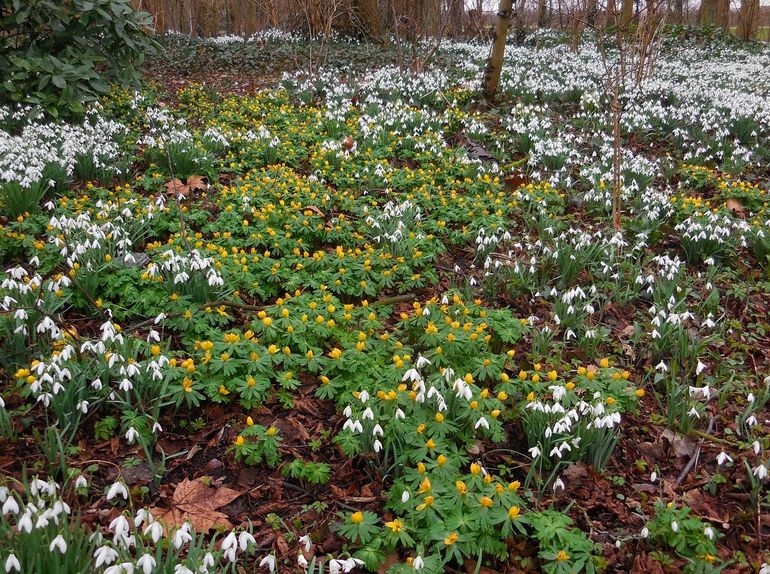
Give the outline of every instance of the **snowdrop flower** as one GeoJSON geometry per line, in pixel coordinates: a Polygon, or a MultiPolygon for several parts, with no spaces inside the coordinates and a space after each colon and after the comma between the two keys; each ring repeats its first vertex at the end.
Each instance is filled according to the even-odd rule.
{"type": "Polygon", "coordinates": [[[304,569],[306,569],[308,565],[307,559],[305,558],[303,554],[299,553],[297,557],[297,562],[300,567],[304,569]]]}
{"type": "Polygon", "coordinates": [[[759,465],[753,469],[753,473],[756,478],[761,481],[768,477],[768,472],[767,467],[763,464],[759,465]]]}
{"type": "Polygon", "coordinates": [[[766,563],[763,563],[758,573],[759,574],[770,574],[770,564],[766,563]]]}
{"type": "Polygon", "coordinates": [[[126,562],[112,566],[111,566],[104,571],[104,574],[134,574],[134,566],[131,562],[126,562]]]}
{"type": "Polygon", "coordinates": [[[177,564],[174,570],[174,574],[195,574],[194,572],[185,566],[181,564],[177,564]]]}
{"type": "Polygon", "coordinates": [[[88,483],[86,478],[82,475],[79,475],[75,481],[74,486],[77,489],[86,488],[88,487],[88,483]]]}
{"type": "Polygon", "coordinates": [[[247,549],[249,544],[256,544],[254,537],[249,533],[244,531],[239,534],[238,541],[238,545],[241,552],[245,552],[247,549]]]}
{"type": "Polygon", "coordinates": [[[299,542],[303,544],[304,546],[304,552],[306,552],[307,553],[311,551],[312,547],[312,541],[310,536],[309,535],[305,535],[299,538],[299,542]]]}
{"type": "Polygon", "coordinates": [[[661,359],[661,362],[657,365],[656,365],[655,369],[663,372],[667,372],[668,371],[668,367],[661,359]]]}
{"type": "Polygon", "coordinates": [[[3,515],[11,513],[15,515],[19,513],[20,509],[18,504],[16,500],[13,496],[9,496],[5,502],[2,507],[2,511],[3,515]]]}
{"type": "Polygon", "coordinates": [[[262,558],[259,564],[259,567],[267,566],[270,572],[274,572],[276,567],[276,559],[273,554],[269,554],[262,558]]]}
{"type": "Polygon", "coordinates": [[[540,456],[541,452],[540,448],[536,446],[529,448],[529,453],[532,459],[535,459],[540,456]]]}
{"type": "Polygon", "coordinates": [[[759,454],[760,450],[761,450],[761,446],[759,442],[760,441],[755,440],[752,444],[752,448],[753,448],[755,454],[759,454]]]}
{"type": "Polygon", "coordinates": [[[94,553],[95,562],[94,567],[98,568],[103,565],[109,565],[113,563],[118,556],[118,552],[109,546],[100,546],[94,553]]]}
{"type": "Polygon", "coordinates": [[[133,444],[139,437],[139,433],[133,426],[128,429],[128,430],[125,435],[125,437],[129,444],[133,444]]]}
{"type": "Polygon", "coordinates": [[[715,537],[715,533],[712,527],[708,526],[704,528],[704,535],[709,539],[713,541],[715,537]]]}
{"type": "Polygon", "coordinates": [[[147,525],[143,531],[144,536],[149,534],[154,543],[157,543],[163,535],[163,526],[158,522],[152,522],[154,523],[147,525]]]}
{"type": "Polygon", "coordinates": [[[723,465],[727,462],[728,462],[732,463],[733,459],[726,453],[723,450],[717,457],[717,462],[719,466],[723,465]]]}
{"type": "Polygon", "coordinates": [[[646,526],[644,527],[643,527],[640,533],[640,534],[642,537],[643,538],[648,538],[649,536],[649,530],[646,526]]]}
{"type": "Polygon", "coordinates": [[[8,556],[5,562],[5,572],[8,573],[14,570],[21,572],[21,565],[19,561],[13,553],[8,555],[8,556]]]}
{"type": "Polygon", "coordinates": [[[137,566],[139,566],[144,574],[151,574],[156,566],[156,562],[153,556],[149,554],[143,554],[137,561],[137,566]]]}
{"type": "Polygon", "coordinates": [[[128,499],[128,491],[125,485],[121,482],[116,482],[109,488],[106,499],[110,500],[114,498],[118,495],[121,495],[124,499],[128,499]]]}
{"type": "Polygon", "coordinates": [[[672,521],[671,524],[671,530],[676,533],[677,532],[679,531],[679,526],[677,521],[672,521]]]}
{"type": "Polygon", "coordinates": [[[23,532],[30,533],[32,530],[33,526],[31,514],[28,509],[22,516],[17,524],[17,531],[20,532],[25,531],[23,532]]]}
{"type": "Polygon", "coordinates": [[[380,440],[376,439],[373,444],[373,448],[376,453],[378,453],[382,450],[383,446],[380,440]]]}
{"type": "Polygon", "coordinates": [[[190,525],[189,522],[185,522],[182,527],[177,530],[173,537],[172,543],[175,549],[179,549],[184,545],[192,540],[192,536],[189,532],[190,525]]]}
{"type": "Polygon", "coordinates": [[[696,368],[696,375],[700,375],[703,370],[706,369],[706,365],[702,362],[699,359],[696,368]]]}
{"type": "Polygon", "coordinates": [[[418,556],[415,557],[413,561],[412,566],[415,570],[422,570],[424,567],[424,561],[422,557],[418,555],[418,556]]]}
{"type": "Polygon", "coordinates": [[[67,544],[62,535],[58,535],[49,545],[49,551],[53,552],[55,548],[57,550],[62,554],[65,554],[67,550],[67,544]]]}
{"type": "Polygon", "coordinates": [[[565,487],[564,483],[560,477],[555,480],[552,488],[553,488],[554,492],[555,492],[559,489],[563,490],[566,488],[565,487]]]}
{"type": "Polygon", "coordinates": [[[402,493],[401,498],[401,502],[405,504],[410,498],[410,493],[406,490],[405,489],[402,493]]]}
{"type": "Polygon", "coordinates": [[[650,481],[654,483],[657,479],[657,472],[653,471],[650,476],[650,481]]]}
{"type": "Polygon", "coordinates": [[[482,427],[486,429],[489,429],[489,424],[487,421],[485,417],[481,417],[476,423],[474,426],[474,429],[479,429],[477,428],[482,427]]]}

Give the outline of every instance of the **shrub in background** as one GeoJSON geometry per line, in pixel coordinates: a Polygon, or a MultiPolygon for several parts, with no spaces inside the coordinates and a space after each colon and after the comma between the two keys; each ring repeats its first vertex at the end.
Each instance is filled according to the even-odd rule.
{"type": "Polygon", "coordinates": [[[154,44],[146,33],[152,22],[150,15],[133,9],[129,0],[10,0],[0,3],[0,85],[0,104],[20,102],[41,106],[54,117],[82,113],[87,102],[108,91],[110,82],[116,81],[124,85],[135,83],[138,79],[137,68],[143,62],[145,54],[154,44]]]}

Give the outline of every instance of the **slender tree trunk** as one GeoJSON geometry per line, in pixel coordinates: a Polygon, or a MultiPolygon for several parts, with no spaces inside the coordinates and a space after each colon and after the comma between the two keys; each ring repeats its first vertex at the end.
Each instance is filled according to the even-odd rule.
{"type": "Polygon", "coordinates": [[[619,21],[619,26],[622,31],[627,31],[633,18],[634,8],[634,0],[623,0],[621,10],[619,21]]]}
{"type": "Polygon", "coordinates": [[[587,0],[586,9],[586,22],[588,26],[593,27],[595,26],[597,16],[598,12],[598,0],[587,0]]]}
{"type": "Polygon", "coordinates": [[[546,0],[538,0],[538,11],[537,22],[538,28],[545,28],[547,23],[547,4],[546,0]]]}
{"type": "Polygon", "coordinates": [[[698,13],[698,23],[702,25],[713,24],[716,22],[717,0],[701,0],[700,7],[698,13]]]}
{"type": "Polygon", "coordinates": [[[380,41],[384,35],[383,25],[382,21],[376,0],[356,0],[355,7],[358,15],[364,27],[366,36],[371,39],[380,41]]]}
{"type": "Polygon", "coordinates": [[[739,16],[737,32],[738,36],[744,40],[748,40],[756,36],[758,25],[759,7],[759,0],[742,0],[739,16]]]}
{"type": "Polygon", "coordinates": [[[451,37],[459,37],[463,35],[464,29],[465,6],[464,0],[449,0],[448,5],[448,23],[449,21],[448,32],[451,37]]]}
{"type": "Polygon", "coordinates": [[[717,0],[716,7],[716,24],[724,30],[726,31],[729,27],[730,7],[730,0],[717,0]]]}
{"type": "Polygon", "coordinates": [[[504,57],[507,34],[511,17],[513,0],[500,0],[498,10],[496,27],[494,31],[492,49],[486,67],[483,80],[483,94],[484,98],[490,101],[494,99],[498,88],[504,57]]]}
{"type": "Polygon", "coordinates": [[[526,35],[525,22],[526,15],[525,11],[526,7],[526,0],[517,0],[517,2],[514,14],[514,18],[515,40],[517,44],[522,44],[526,35]]]}
{"type": "Polygon", "coordinates": [[[675,23],[679,24],[683,23],[683,0],[674,0],[673,4],[674,20],[675,23]]]}

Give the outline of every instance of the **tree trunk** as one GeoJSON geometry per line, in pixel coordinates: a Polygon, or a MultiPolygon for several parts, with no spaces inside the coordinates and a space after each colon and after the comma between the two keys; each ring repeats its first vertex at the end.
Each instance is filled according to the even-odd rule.
{"type": "Polygon", "coordinates": [[[701,0],[701,4],[698,13],[698,23],[702,25],[713,24],[716,22],[717,0],[701,0]]]}
{"type": "Polygon", "coordinates": [[[598,0],[587,0],[586,9],[586,13],[585,17],[587,25],[592,28],[595,26],[597,14],[598,14],[598,0]]]}
{"type": "Polygon", "coordinates": [[[546,0],[538,0],[538,11],[537,22],[538,28],[545,28],[547,23],[547,4],[546,0]]]}
{"type": "Polygon", "coordinates": [[[619,21],[619,26],[622,31],[627,31],[630,26],[631,22],[633,18],[634,8],[634,0],[623,0],[621,10],[619,21]]]}
{"type": "Polygon", "coordinates": [[[504,57],[507,34],[511,16],[513,0],[500,0],[495,31],[494,30],[492,49],[485,70],[483,82],[483,94],[484,98],[490,101],[494,99],[498,88],[504,57]]]}
{"type": "Polygon", "coordinates": [[[730,5],[730,0],[717,0],[716,7],[716,24],[724,30],[726,31],[729,27],[730,5]]]}
{"type": "Polygon", "coordinates": [[[356,0],[355,8],[359,17],[364,27],[365,33],[368,38],[378,41],[382,39],[384,35],[383,24],[376,0],[356,0]]]}
{"type": "Polygon", "coordinates": [[[683,23],[683,0],[674,0],[673,6],[674,18],[674,22],[678,24],[683,23]]]}
{"type": "Polygon", "coordinates": [[[449,0],[448,5],[448,34],[453,37],[457,38],[462,36],[464,31],[465,7],[464,0],[449,0]]]}
{"type": "Polygon", "coordinates": [[[526,7],[526,0],[517,0],[517,4],[515,9],[514,18],[515,40],[517,44],[523,44],[526,34],[525,22],[526,15],[525,11],[526,7]]]}
{"type": "Polygon", "coordinates": [[[739,14],[737,33],[738,37],[744,40],[748,40],[756,36],[758,25],[759,7],[759,0],[742,0],[741,6],[739,14]]]}

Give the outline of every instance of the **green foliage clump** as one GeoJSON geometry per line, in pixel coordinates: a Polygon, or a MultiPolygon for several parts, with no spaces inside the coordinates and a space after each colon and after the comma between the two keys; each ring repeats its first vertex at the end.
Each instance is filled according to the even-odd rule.
{"type": "Polygon", "coordinates": [[[129,0],[73,0],[66,2],[47,0],[11,0],[0,5],[0,75],[4,80],[0,87],[0,104],[21,102],[41,106],[54,117],[84,113],[84,104],[109,91],[109,81],[117,81],[125,85],[138,82],[137,68],[143,61],[145,53],[153,45],[146,32],[152,22],[148,13],[135,11],[129,0]]]}

